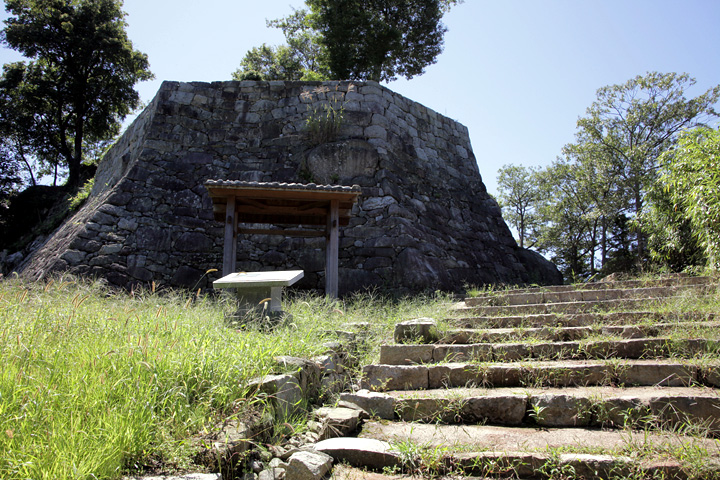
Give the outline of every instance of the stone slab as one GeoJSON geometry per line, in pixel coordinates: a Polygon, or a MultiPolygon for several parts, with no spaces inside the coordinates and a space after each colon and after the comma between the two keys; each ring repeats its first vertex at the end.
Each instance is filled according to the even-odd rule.
{"type": "Polygon", "coordinates": [[[344,462],[355,467],[364,467],[375,470],[381,470],[386,467],[392,467],[401,465],[401,460],[398,452],[394,450],[389,442],[370,438],[340,437],[338,438],[324,440],[315,444],[313,449],[330,455],[337,462],[344,462]]]}
{"type": "Polygon", "coordinates": [[[190,474],[166,476],[131,476],[123,477],[123,480],[222,480],[222,475],[219,473],[190,473],[190,474]]]}
{"type": "Polygon", "coordinates": [[[386,394],[377,392],[372,392],[366,389],[362,389],[354,393],[341,393],[340,398],[341,401],[356,405],[372,416],[376,416],[385,419],[394,419],[394,401],[392,397],[386,394]]]}
{"type": "Polygon", "coordinates": [[[697,379],[697,368],[691,365],[687,365],[680,363],[666,363],[647,361],[632,362],[634,363],[627,362],[619,365],[616,372],[619,383],[628,385],[649,386],[688,386],[693,384],[697,379]]]}
{"type": "Polygon", "coordinates": [[[530,420],[534,421],[537,425],[544,427],[568,427],[589,426],[591,418],[591,400],[587,398],[563,394],[546,394],[530,397],[528,403],[530,420]]]}
{"type": "Polygon", "coordinates": [[[322,426],[319,437],[322,440],[330,438],[350,436],[353,435],[360,425],[360,419],[362,415],[362,411],[343,407],[321,407],[314,411],[316,417],[322,426]]]}
{"type": "Polygon", "coordinates": [[[606,431],[594,429],[578,428],[537,429],[518,427],[509,427],[478,425],[444,425],[400,422],[366,422],[360,434],[360,438],[392,442],[404,442],[409,441],[430,447],[447,447],[448,453],[470,449],[492,451],[519,451],[528,452],[569,447],[596,451],[611,450],[626,446],[635,442],[651,447],[655,445],[664,445],[679,446],[689,441],[700,447],[704,447],[711,451],[717,452],[714,439],[694,438],[690,439],[678,434],[654,434],[646,432],[606,431]]]}
{"type": "Polygon", "coordinates": [[[391,365],[408,365],[433,362],[433,354],[435,349],[435,345],[381,345],[380,350],[380,363],[391,365]]]}
{"type": "Polygon", "coordinates": [[[235,289],[239,307],[235,315],[242,316],[256,309],[262,309],[267,306],[270,313],[281,314],[282,310],[282,289],[295,283],[305,275],[301,269],[292,271],[248,272],[231,273],[213,282],[213,287],[217,289],[235,289]]]}
{"type": "Polygon", "coordinates": [[[476,362],[489,361],[493,360],[493,345],[488,343],[476,343],[478,344],[456,345],[436,345],[433,352],[433,362],[440,362],[447,361],[454,362],[468,362],[472,361],[476,362]]]}
{"type": "Polygon", "coordinates": [[[396,343],[404,343],[418,340],[422,343],[428,344],[437,341],[439,336],[437,328],[437,322],[431,318],[420,318],[398,323],[395,327],[394,334],[394,339],[396,343]]]}
{"type": "Polygon", "coordinates": [[[291,270],[289,271],[248,272],[238,272],[227,275],[213,282],[213,287],[218,289],[227,288],[277,287],[289,287],[304,277],[304,270],[291,270]]]}
{"type": "Polygon", "coordinates": [[[289,458],[285,476],[285,480],[320,480],[329,472],[332,467],[333,460],[331,456],[319,451],[312,452],[308,451],[301,451],[295,453],[289,458]]]}
{"type": "Polygon", "coordinates": [[[368,365],[363,368],[363,377],[361,381],[361,387],[369,390],[378,391],[408,389],[424,389],[428,388],[428,368],[424,366],[373,365],[368,365]]]}

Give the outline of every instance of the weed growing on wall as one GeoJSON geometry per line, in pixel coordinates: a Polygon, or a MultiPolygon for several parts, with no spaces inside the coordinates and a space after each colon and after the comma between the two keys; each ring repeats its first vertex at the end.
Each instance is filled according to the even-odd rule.
{"type": "MultiPolygon", "coordinates": [[[[305,122],[306,132],[310,145],[318,145],[334,141],[338,137],[344,118],[346,92],[340,90],[338,85],[332,91],[327,85],[321,85],[309,90],[303,91],[300,96],[302,102],[306,104],[309,114],[305,122]]],[[[354,91],[355,87],[352,83],[347,86],[347,92],[354,91]]]]}
{"type": "Polygon", "coordinates": [[[93,188],[94,184],[94,177],[86,182],[70,200],[69,207],[71,211],[77,210],[84,204],[93,188]]]}

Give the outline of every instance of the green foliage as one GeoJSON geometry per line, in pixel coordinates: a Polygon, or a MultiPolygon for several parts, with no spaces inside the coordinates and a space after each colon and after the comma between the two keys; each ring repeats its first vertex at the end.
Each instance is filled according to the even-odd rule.
{"type": "Polygon", "coordinates": [[[0,169],[3,173],[0,177],[0,203],[17,191],[22,182],[21,172],[20,174],[21,167],[12,144],[4,139],[0,138],[0,169]]]}
{"type": "Polygon", "coordinates": [[[320,43],[320,35],[311,23],[306,10],[294,10],[292,14],[286,17],[269,21],[268,26],[281,29],[286,39],[288,46],[299,63],[303,74],[301,80],[310,81],[320,81],[329,79],[329,73],[324,58],[325,54],[320,43]]]}
{"type": "Polygon", "coordinates": [[[551,254],[552,261],[556,264],[565,277],[577,280],[592,269],[592,259],[589,254],[588,234],[592,217],[592,206],[586,195],[585,185],[581,182],[582,172],[577,164],[564,160],[557,160],[541,174],[541,184],[548,189],[547,202],[541,206],[540,211],[545,223],[540,231],[539,248],[551,254]]]}
{"type": "Polygon", "coordinates": [[[681,229],[687,231],[688,223],[693,235],[704,252],[709,266],[718,269],[720,265],[720,129],[715,130],[704,127],[686,131],[680,135],[676,146],[663,155],[661,165],[661,180],[672,202],[671,209],[667,208],[669,220],[666,224],[665,235],[669,236],[681,229]],[[680,218],[671,216],[677,212],[683,212],[684,216],[680,218]]]}
{"type": "Polygon", "coordinates": [[[498,201],[504,212],[504,216],[518,233],[520,248],[532,248],[536,242],[537,229],[539,225],[539,208],[544,196],[544,190],[540,188],[539,177],[540,168],[532,167],[516,166],[511,164],[503,166],[498,172],[498,188],[499,192],[498,201]]]}
{"type": "Polygon", "coordinates": [[[441,21],[445,9],[450,3],[437,0],[375,0],[371,1],[345,0],[306,0],[311,12],[311,23],[321,35],[321,44],[327,51],[327,62],[334,78],[341,79],[389,81],[401,76],[408,78],[422,74],[426,66],[434,63],[442,51],[445,28],[441,21]]]}
{"type": "Polygon", "coordinates": [[[693,266],[705,265],[706,257],[695,236],[687,213],[683,205],[675,203],[670,192],[661,179],[648,192],[649,205],[638,217],[637,221],[645,226],[645,230],[648,235],[648,250],[653,262],[672,271],[684,271],[693,266]]]}
{"type": "Polygon", "coordinates": [[[72,211],[76,210],[85,202],[93,188],[94,184],[94,178],[87,181],[69,201],[69,209],[72,211]]]}
{"type": "Polygon", "coordinates": [[[295,10],[292,14],[284,18],[268,21],[266,26],[281,29],[285,36],[287,44],[278,46],[269,46],[265,44],[259,47],[254,47],[246,53],[238,69],[231,76],[236,80],[285,80],[320,81],[329,79],[329,73],[323,61],[323,51],[319,41],[319,35],[310,24],[306,10],[295,10]]]}
{"type": "MultiPolygon", "coordinates": [[[[678,270],[697,263],[703,255],[692,235],[699,225],[702,207],[694,211],[694,224],[687,204],[673,198],[658,180],[661,155],[673,147],[683,129],[696,126],[717,115],[712,106],[720,99],[720,85],[694,98],[687,99],[684,92],[696,82],[686,74],[650,72],[644,76],[638,76],[623,84],[603,87],[597,91],[597,99],[578,122],[576,142],[563,147],[563,155],[547,169],[534,173],[539,179],[523,179],[517,172],[504,178],[519,178],[521,185],[537,184],[538,193],[528,209],[540,217],[533,235],[533,247],[552,258],[567,278],[586,279],[598,274],[653,268],[657,265],[649,262],[648,249],[654,261],[678,270]]],[[[705,231],[709,232],[713,220],[709,217],[705,231]]],[[[699,198],[697,192],[689,195],[699,198]]]]}
{"type": "Polygon", "coordinates": [[[264,44],[259,47],[255,47],[249,50],[241,62],[241,66],[237,71],[233,73],[233,79],[238,80],[300,80],[302,77],[301,65],[297,59],[293,57],[291,49],[285,45],[277,47],[274,47],[264,44]]]}
{"type": "Polygon", "coordinates": [[[80,165],[83,159],[83,144],[109,138],[116,133],[123,118],[139,105],[139,96],[133,87],[136,82],[152,78],[145,55],[133,49],[125,30],[126,24],[119,0],[6,0],[6,9],[11,14],[2,33],[2,43],[24,54],[30,61],[6,64],[0,82],[0,135],[13,138],[41,163],[66,166],[68,170],[68,184],[75,186],[80,180],[80,165]]]}
{"type": "MultiPolygon", "coordinates": [[[[720,85],[715,87],[692,99],[685,98],[685,91],[696,83],[688,74],[648,72],[645,76],[638,76],[623,84],[603,87],[597,91],[597,100],[588,108],[586,116],[578,120],[577,144],[591,146],[607,160],[618,183],[618,192],[624,192],[624,208],[637,216],[644,208],[648,191],[657,180],[658,157],[673,144],[677,135],[681,130],[698,125],[706,118],[716,115],[712,107],[720,98],[720,85]]],[[[636,230],[636,249],[640,260],[644,256],[646,236],[641,224],[636,230]]]]}
{"type": "Polygon", "coordinates": [[[267,334],[253,329],[237,330],[224,321],[224,313],[235,308],[204,295],[137,289],[130,294],[115,292],[98,283],[90,283],[63,276],[45,283],[26,284],[12,278],[0,282],[0,436],[0,479],[36,479],[119,478],[125,469],[152,463],[168,471],[188,463],[198,447],[192,440],[228,418],[246,419],[266,398],[247,387],[251,378],[285,371],[275,360],[279,354],[309,358],[324,353],[323,341],[338,339],[336,331],[343,322],[367,322],[368,343],[359,343],[351,352],[362,366],[377,359],[380,343],[390,341],[395,322],[421,316],[445,316],[449,298],[415,298],[396,302],[365,294],[343,301],[309,295],[290,295],[284,306],[293,317],[267,334]]]}
{"type": "Polygon", "coordinates": [[[275,80],[316,80],[339,79],[388,81],[403,76],[409,79],[424,72],[425,67],[435,62],[442,50],[445,27],[441,22],[442,15],[459,0],[416,0],[410,1],[388,0],[359,1],[355,0],[305,0],[309,10],[296,10],[289,16],[268,22],[268,26],[282,29],[288,44],[277,47],[265,45],[251,49],[245,56],[240,67],[233,75],[234,79],[275,80]]]}

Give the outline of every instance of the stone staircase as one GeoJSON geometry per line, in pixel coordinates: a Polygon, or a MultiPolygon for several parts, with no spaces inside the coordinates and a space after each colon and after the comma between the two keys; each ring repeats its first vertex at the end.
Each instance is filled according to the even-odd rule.
{"type": "MultiPolygon", "coordinates": [[[[381,465],[394,465],[416,474],[528,479],[720,478],[720,317],[703,303],[719,295],[716,278],[675,276],[653,280],[603,283],[503,291],[467,299],[455,308],[453,317],[439,321],[420,319],[396,325],[395,344],[381,346],[380,363],[363,367],[362,391],[342,395],[340,405],[364,410],[370,414],[358,436],[397,461],[382,460],[381,465]]],[[[326,450],[339,460],[348,457],[326,450]]],[[[374,458],[370,453],[357,457],[374,458]]]]}

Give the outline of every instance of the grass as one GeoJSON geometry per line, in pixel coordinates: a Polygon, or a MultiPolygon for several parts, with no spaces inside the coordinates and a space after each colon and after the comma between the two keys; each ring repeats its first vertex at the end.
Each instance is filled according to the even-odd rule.
{"type": "MultiPolygon", "coordinates": [[[[247,388],[250,379],[284,370],[274,359],[279,354],[307,358],[325,353],[324,342],[346,339],[352,323],[365,322],[366,340],[356,342],[351,351],[356,368],[378,361],[380,343],[391,343],[394,324],[417,317],[446,318],[452,299],[441,295],[391,300],[369,293],[338,301],[307,294],[289,294],[284,306],[290,315],[271,331],[233,326],[225,321],[225,313],[233,309],[222,297],[142,290],[130,294],[116,292],[97,282],[80,281],[71,277],[60,277],[48,282],[27,284],[12,278],[0,283],[0,479],[112,479],[150,465],[169,473],[189,471],[202,437],[211,434],[223,420],[256,416],[266,400],[247,388]]],[[[670,338],[669,353],[711,363],[718,358],[717,350],[685,354],[684,340],[691,337],[716,338],[714,325],[680,324],[662,333],[670,338]]],[[[680,312],[698,312],[698,321],[719,310],[719,295],[686,295],[656,309],[675,319],[680,312]]],[[[437,471],[439,452],[420,449],[425,466],[421,473],[437,471]]],[[[595,332],[581,343],[617,337],[595,332]]],[[[444,414],[451,415],[458,406],[451,402],[444,414]]],[[[298,418],[292,430],[300,430],[304,419],[298,418]]],[[[440,323],[440,330],[447,330],[450,324],[440,323]]]]}
{"type": "Polygon", "coordinates": [[[442,298],[420,298],[397,303],[368,295],[341,302],[305,295],[296,296],[285,305],[292,318],[270,332],[236,329],[226,323],[223,315],[230,307],[220,298],[174,292],[135,291],[130,295],[113,291],[101,284],[64,277],[41,283],[27,284],[10,278],[0,284],[0,479],[118,479],[123,473],[149,465],[160,465],[163,470],[183,471],[190,467],[198,446],[190,439],[212,431],[215,425],[229,417],[243,418],[262,406],[261,400],[245,387],[250,379],[282,370],[273,358],[279,355],[310,357],[324,353],[323,341],[339,339],[336,331],[344,322],[368,321],[371,341],[355,351],[358,362],[369,363],[377,356],[380,342],[391,340],[393,323],[418,316],[427,316],[445,307],[442,298]]]}

